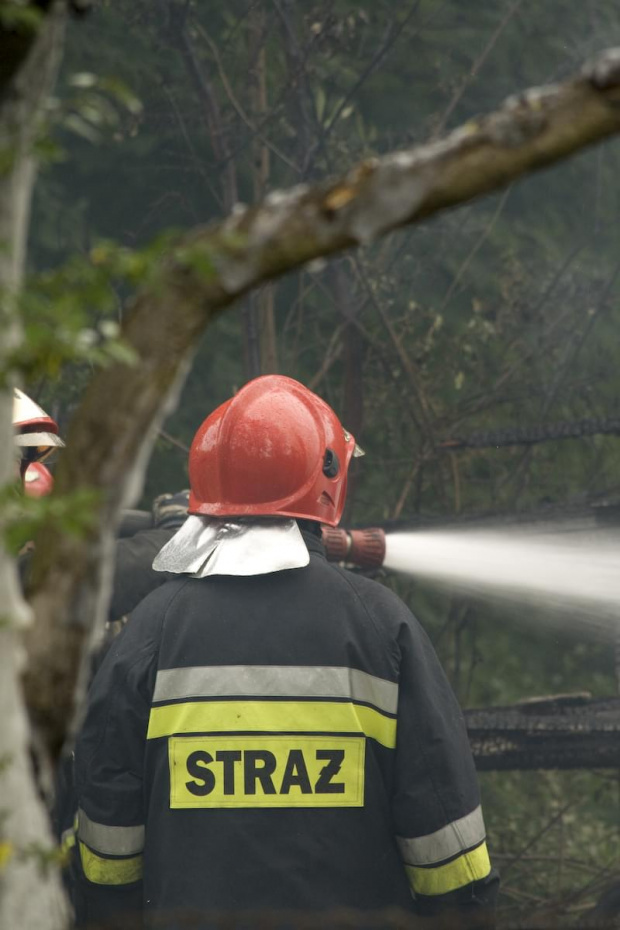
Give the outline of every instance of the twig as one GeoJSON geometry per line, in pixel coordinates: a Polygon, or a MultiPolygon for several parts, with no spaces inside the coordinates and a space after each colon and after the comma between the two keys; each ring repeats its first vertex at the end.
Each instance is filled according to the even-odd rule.
{"type": "MultiPolygon", "coordinates": [[[[588,240],[584,239],[576,246],[571,249],[543,291],[538,301],[531,310],[530,314],[533,319],[538,319],[547,301],[566,272],[585,247],[588,240]]],[[[519,357],[518,361],[498,378],[493,387],[493,393],[497,392],[525,363],[529,361],[535,353],[535,349],[529,349],[519,357]]],[[[562,323],[569,314],[568,310],[559,316],[549,328],[546,334],[547,339],[554,332],[557,326],[562,323]]],[[[546,343],[542,350],[546,352],[546,343]]]]}
{"type": "Polygon", "coordinates": [[[444,311],[461,280],[473,260],[493,229],[502,212],[504,207],[513,188],[511,184],[503,194],[490,220],[481,234],[466,257],[446,292],[440,308],[440,314],[444,311]]]}
{"type": "Polygon", "coordinates": [[[487,44],[454,94],[442,116],[433,134],[435,138],[444,131],[450,117],[469,86],[475,78],[487,59],[505,28],[522,4],[524,0],[515,0],[493,32],[487,44]]]}
{"type": "MultiPolygon", "coordinates": [[[[601,869],[598,867],[590,866],[582,860],[570,858],[564,858],[564,865],[573,867],[583,872],[589,872],[597,876],[601,876],[601,869]]],[[[530,855],[523,855],[521,861],[529,863],[545,863],[554,864],[558,861],[556,856],[530,855]]],[[[493,860],[499,862],[503,860],[511,860],[514,854],[504,853],[499,853],[493,850],[493,860]]],[[[606,868],[602,871],[611,875],[613,870],[606,868]]]]}
{"type": "Polygon", "coordinates": [[[309,389],[315,391],[329,370],[341,354],[342,350],[342,346],[341,337],[343,330],[347,323],[340,323],[334,331],[331,337],[324,355],[322,365],[318,371],[308,383],[309,389]]]}
{"type": "Polygon", "coordinates": [[[370,61],[363,69],[357,80],[345,95],[333,114],[328,124],[325,125],[322,140],[322,145],[326,142],[344,109],[370,76],[381,63],[387,54],[416,13],[422,0],[416,0],[397,27],[392,21],[386,31],[385,37],[370,61]]]}
{"type": "Polygon", "coordinates": [[[400,517],[406,501],[422,463],[420,458],[414,464],[407,478],[400,494],[392,515],[392,520],[398,520],[400,517]]]}
{"type": "Polygon", "coordinates": [[[189,454],[190,450],[189,446],[177,439],[173,436],[163,429],[159,429],[159,435],[165,440],[185,453],[189,454]]]}
{"type": "Polygon", "coordinates": [[[198,173],[202,178],[217,203],[219,208],[223,210],[223,202],[219,192],[211,180],[204,166],[203,162],[199,157],[195,149],[190,135],[172,92],[165,82],[162,81],[162,88],[169,101],[174,115],[193,162],[198,173]]]}
{"type": "Polygon", "coordinates": [[[571,800],[564,805],[545,826],[538,831],[534,836],[511,861],[507,864],[503,870],[503,876],[507,875],[510,870],[516,865],[531,848],[537,844],[542,837],[546,835],[549,831],[563,816],[570,808],[575,806],[579,802],[571,800]]]}
{"type": "MultiPolygon", "coordinates": [[[[567,373],[573,366],[583,346],[587,340],[601,315],[601,311],[620,273],[620,263],[618,263],[604,286],[590,318],[582,333],[573,337],[567,349],[563,362],[559,367],[542,404],[541,413],[543,417],[547,414],[567,373]]],[[[526,449],[518,463],[512,471],[512,479],[519,478],[514,493],[514,501],[518,500],[527,481],[528,474],[527,467],[531,459],[532,447],[526,449]]]]}
{"type": "MultiPolygon", "coordinates": [[[[228,99],[239,117],[244,124],[251,132],[253,137],[259,139],[268,149],[297,174],[299,173],[299,168],[278,146],[265,136],[261,129],[256,126],[248,116],[235,94],[231,86],[225,71],[216,45],[200,22],[195,20],[194,24],[197,30],[207,44],[217,66],[218,72],[228,99]]],[[[263,126],[267,121],[263,118],[263,126]]]]}
{"type": "MultiPolygon", "coordinates": [[[[382,348],[372,336],[357,316],[349,323],[357,328],[367,344],[376,355],[383,367],[387,377],[399,393],[402,387],[395,378],[392,361],[386,355],[382,348]]],[[[405,409],[422,441],[424,434],[418,415],[408,396],[405,405],[405,409]]],[[[328,298],[335,307],[336,303],[334,296],[326,286],[323,281],[317,278],[317,286],[328,298]]],[[[365,300],[360,306],[359,311],[365,306],[365,300]]]]}
{"type": "Polygon", "coordinates": [[[449,455],[454,487],[454,509],[456,514],[460,513],[461,505],[460,475],[457,457],[452,453],[449,455]]]}
{"type": "Polygon", "coordinates": [[[502,893],[514,898],[521,899],[539,904],[545,904],[545,899],[519,889],[513,888],[502,883],[501,889],[502,893]]]}
{"type": "Polygon", "coordinates": [[[422,390],[420,374],[415,365],[403,347],[390,318],[382,304],[377,298],[358,258],[354,256],[354,266],[357,272],[358,278],[364,286],[370,302],[379,316],[383,325],[389,336],[403,371],[418,403],[420,421],[423,425],[427,440],[432,444],[432,432],[429,419],[431,412],[428,401],[422,390]]]}

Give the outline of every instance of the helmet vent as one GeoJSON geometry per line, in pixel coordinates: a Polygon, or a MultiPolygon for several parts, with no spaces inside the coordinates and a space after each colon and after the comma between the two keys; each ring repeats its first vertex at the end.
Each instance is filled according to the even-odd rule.
{"type": "Polygon", "coordinates": [[[334,478],[338,475],[339,469],[339,461],[338,457],[334,451],[328,448],[325,453],[323,468],[324,475],[329,478],[334,478]]]}

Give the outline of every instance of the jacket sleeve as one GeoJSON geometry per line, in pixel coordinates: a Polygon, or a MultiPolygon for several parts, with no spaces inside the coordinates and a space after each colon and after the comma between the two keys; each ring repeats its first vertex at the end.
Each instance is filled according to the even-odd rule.
{"type": "Polygon", "coordinates": [[[416,620],[405,609],[402,614],[399,635],[401,663],[399,689],[395,783],[393,797],[393,814],[398,843],[418,912],[431,918],[436,917],[441,926],[457,927],[461,930],[479,930],[494,927],[494,907],[499,881],[489,861],[476,772],[462,714],[432,646],[416,620]]]}
{"type": "Polygon", "coordinates": [[[145,742],[155,671],[157,648],[156,624],[151,603],[159,604],[158,592],[140,605],[107,654],[90,688],[86,716],[76,744],[75,759],[75,777],[78,808],[76,853],[74,859],[75,908],[78,927],[114,923],[121,913],[139,912],[142,907],[142,853],[144,844],[143,763],[145,742]]]}

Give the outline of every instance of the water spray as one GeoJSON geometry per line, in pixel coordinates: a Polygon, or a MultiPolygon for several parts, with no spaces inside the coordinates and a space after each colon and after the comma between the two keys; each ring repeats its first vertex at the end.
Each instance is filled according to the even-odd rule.
{"type": "Polygon", "coordinates": [[[493,595],[547,609],[562,610],[587,617],[591,626],[602,623],[608,628],[620,625],[620,531],[600,528],[581,522],[559,522],[497,529],[466,528],[387,533],[384,567],[388,570],[438,582],[447,587],[479,595],[493,595]]]}
{"type": "Polygon", "coordinates": [[[456,528],[383,529],[378,527],[357,530],[323,527],[322,536],[328,560],[358,567],[364,571],[384,569],[487,600],[491,598],[521,605],[535,609],[535,615],[540,621],[542,609],[547,622],[553,622],[554,615],[565,626],[571,622],[620,638],[620,529],[609,523],[609,513],[581,520],[577,517],[540,520],[490,528],[477,524],[456,528]]]}

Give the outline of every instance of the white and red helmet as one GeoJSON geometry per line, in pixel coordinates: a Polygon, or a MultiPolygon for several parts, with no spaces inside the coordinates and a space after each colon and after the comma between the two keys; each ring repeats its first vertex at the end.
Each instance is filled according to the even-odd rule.
{"type": "Polygon", "coordinates": [[[64,447],[64,443],[58,435],[58,425],[44,410],[22,391],[14,388],[13,413],[14,442],[21,454],[22,468],[22,474],[31,462],[43,462],[55,449],[64,447]]]}

